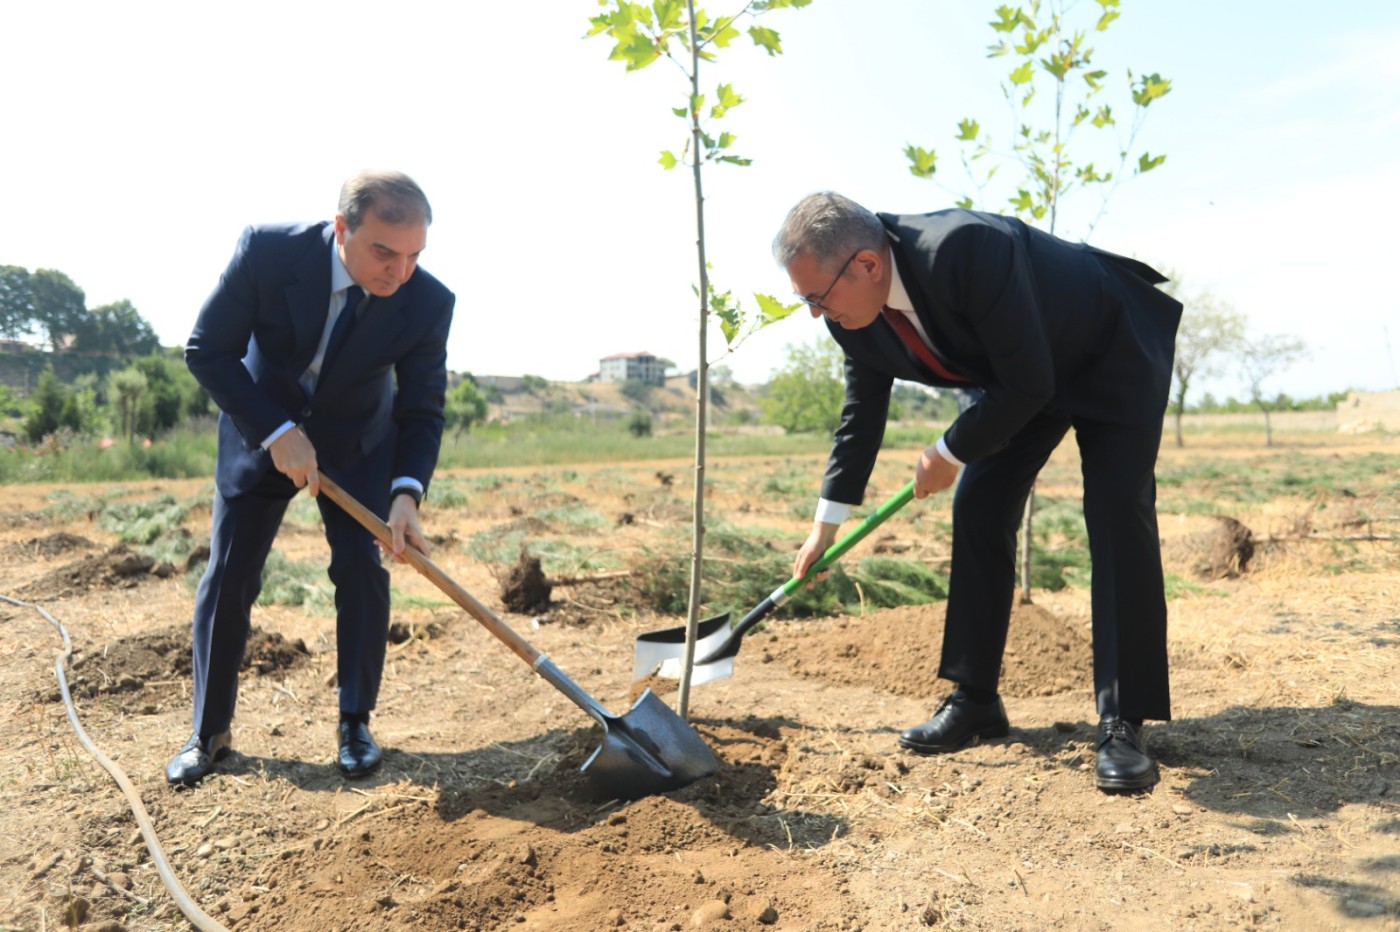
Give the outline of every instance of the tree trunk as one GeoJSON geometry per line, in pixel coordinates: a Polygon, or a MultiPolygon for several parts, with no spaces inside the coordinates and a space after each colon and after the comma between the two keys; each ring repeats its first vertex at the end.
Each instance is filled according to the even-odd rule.
{"type": "MultiPolygon", "coordinates": [[[[708,417],[708,365],[707,356],[708,282],[704,230],[701,132],[698,112],[692,108],[692,150],[697,230],[697,245],[699,276],[699,315],[696,395],[697,399],[692,554],[684,655],[678,693],[678,713],[682,719],[688,719],[688,705],[698,627],[703,573],[705,453],[706,429],[708,417]]],[[[699,62],[694,0],[687,0],[690,34],[692,100],[699,100],[699,62]]]]}

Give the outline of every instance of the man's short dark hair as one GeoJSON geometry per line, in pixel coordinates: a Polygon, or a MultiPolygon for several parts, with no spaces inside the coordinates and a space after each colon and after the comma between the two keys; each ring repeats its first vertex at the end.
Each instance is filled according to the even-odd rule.
{"type": "Polygon", "coordinates": [[[780,266],[786,268],[801,255],[813,255],[821,267],[826,267],[862,250],[878,250],[888,242],[885,228],[876,215],[859,204],[835,192],[826,191],[808,195],[791,209],[773,242],[773,255],[780,266]]]}
{"type": "Polygon", "coordinates": [[[341,188],[337,212],[345,217],[349,230],[353,232],[361,225],[367,213],[371,211],[383,222],[393,225],[403,225],[421,222],[429,226],[432,221],[431,208],[423,191],[409,176],[400,172],[384,171],[361,171],[347,179],[341,188]]]}

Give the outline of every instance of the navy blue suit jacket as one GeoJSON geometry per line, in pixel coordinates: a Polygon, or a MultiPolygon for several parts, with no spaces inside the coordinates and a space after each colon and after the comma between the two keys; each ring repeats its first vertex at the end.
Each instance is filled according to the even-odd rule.
{"type": "MultiPolygon", "coordinates": [[[[1166,278],[1141,262],[1051,236],[1010,217],[957,209],[921,215],[879,215],[887,230],[895,264],[920,321],[948,368],[984,391],[983,397],[959,416],[944,435],[950,452],[964,462],[974,462],[1000,449],[1036,414],[1049,406],[1064,414],[1124,425],[1160,425],[1167,404],[1180,303],[1154,287],[1166,278]]],[[[828,320],[828,328],[845,352],[846,396],[821,495],[831,501],[859,504],[882,441],[894,378],[946,387],[962,384],[941,379],[917,360],[888,322],[879,317],[868,327],[849,331],[828,320]]]]}
{"type": "Polygon", "coordinates": [[[252,489],[273,465],[261,442],[287,420],[302,425],[317,452],[318,464],[339,480],[368,461],[382,471],[385,497],[389,478],[409,475],[428,487],[440,448],[446,387],[446,345],[455,299],[451,292],[421,267],[389,298],[374,298],[332,364],[322,371],[313,394],[308,397],[298,381],[314,357],[329,313],[332,223],[257,225],[244,230],[232,259],[199,314],[185,352],[188,368],[221,409],[216,481],[221,493],[230,498],[252,489]]]}

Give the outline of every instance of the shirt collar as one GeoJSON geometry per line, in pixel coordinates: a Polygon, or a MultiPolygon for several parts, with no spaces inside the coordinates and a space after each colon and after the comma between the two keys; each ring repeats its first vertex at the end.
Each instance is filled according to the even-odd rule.
{"type": "Polygon", "coordinates": [[[331,254],[330,281],[332,294],[343,291],[356,283],[346,268],[339,254],[334,237],[332,237],[330,250],[331,254]]]}
{"type": "Polygon", "coordinates": [[[891,248],[889,255],[890,285],[890,291],[887,299],[886,306],[907,313],[912,313],[914,308],[903,283],[891,248]]]}

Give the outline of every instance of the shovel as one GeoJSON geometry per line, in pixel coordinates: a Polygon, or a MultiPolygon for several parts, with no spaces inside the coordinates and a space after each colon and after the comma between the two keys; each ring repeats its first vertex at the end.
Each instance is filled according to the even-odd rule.
{"type": "MultiPolygon", "coordinates": [[[[915,484],[911,481],[830,548],[811,566],[803,577],[791,579],[770,595],[731,629],[729,613],[703,620],[697,627],[692,684],[700,685],[732,675],[734,658],[746,633],[781,605],[802,586],[828,568],[873,530],[912,499],[915,484]]],[[[687,628],[683,626],[644,633],[637,638],[634,650],[634,682],[653,674],[672,679],[681,679],[687,628]]]]}
{"type": "MultiPolygon", "coordinates": [[[[523,660],[539,675],[595,720],[603,730],[602,743],[580,769],[600,798],[628,800],[679,789],[718,770],[718,760],[699,734],[648,689],[624,716],[612,715],[541,653],[413,546],[409,543],[402,553],[406,560],[523,660]]],[[[389,526],[321,472],[319,489],[387,546],[393,544],[389,526]]]]}

